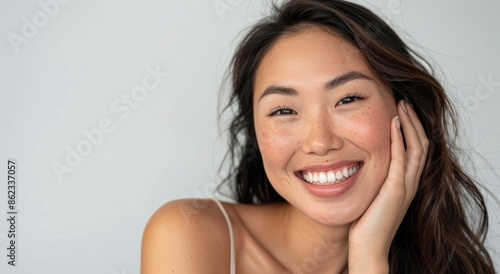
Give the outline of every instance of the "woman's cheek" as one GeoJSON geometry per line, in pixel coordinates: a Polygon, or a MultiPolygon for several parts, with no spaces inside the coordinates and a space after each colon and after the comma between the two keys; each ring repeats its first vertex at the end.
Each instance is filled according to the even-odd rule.
{"type": "Polygon", "coordinates": [[[289,157],[290,152],[289,151],[292,146],[293,142],[292,140],[293,136],[288,130],[268,124],[259,124],[256,134],[257,135],[258,145],[265,165],[270,165],[274,167],[279,167],[287,162],[285,158],[289,157]]]}
{"type": "Polygon", "coordinates": [[[390,143],[390,121],[382,121],[374,119],[366,119],[368,120],[361,121],[357,123],[350,123],[351,127],[352,137],[356,139],[355,143],[361,145],[366,148],[372,150],[381,150],[387,147],[390,143]]]}
{"type": "Polygon", "coordinates": [[[351,143],[363,150],[370,155],[369,157],[375,160],[374,163],[377,163],[378,167],[384,169],[382,170],[388,169],[391,155],[390,150],[391,143],[390,138],[390,130],[391,118],[384,112],[372,111],[374,112],[366,112],[361,114],[357,117],[352,117],[349,123],[344,123],[350,126],[346,131],[350,132],[351,143]]]}

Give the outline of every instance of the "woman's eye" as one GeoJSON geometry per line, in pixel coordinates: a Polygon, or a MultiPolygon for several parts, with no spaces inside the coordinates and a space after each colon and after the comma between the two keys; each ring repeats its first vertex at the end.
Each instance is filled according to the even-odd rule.
{"type": "Polygon", "coordinates": [[[338,103],[338,105],[348,104],[358,100],[358,99],[362,99],[362,97],[355,95],[350,95],[343,97],[338,103]]]}
{"type": "Polygon", "coordinates": [[[286,108],[278,108],[280,109],[273,110],[270,114],[270,116],[279,115],[289,115],[296,114],[296,112],[294,110],[286,108]]]}

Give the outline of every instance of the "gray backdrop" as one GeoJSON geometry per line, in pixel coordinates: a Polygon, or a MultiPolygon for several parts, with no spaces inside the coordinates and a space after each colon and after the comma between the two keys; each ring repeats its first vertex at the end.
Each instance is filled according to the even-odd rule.
{"type": "MultiPolygon", "coordinates": [[[[0,273],[77,273],[130,274],[139,272],[141,235],[148,218],[165,202],[178,198],[211,196],[220,177],[217,168],[224,151],[224,142],[219,136],[216,117],[218,92],[228,61],[242,30],[260,18],[267,2],[246,0],[199,0],[89,1],[49,0],[10,1],[2,0],[0,4],[0,84],[1,89],[0,112],[0,158],[2,163],[0,190],[0,273]],[[15,214],[8,209],[7,159],[16,160],[16,181],[15,214]],[[15,218],[15,267],[9,266],[11,220],[15,218]]],[[[462,138],[467,145],[463,156],[470,156],[476,167],[472,172],[484,179],[486,188],[494,195],[500,196],[500,181],[496,173],[500,168],[500,128],[498,123],[500,92],[500,39],[498,34],[500,2],[492,0],[471,1],[459,0],[378,0],[360,1],[387,19],[413,45],[440,67],[437,73],[457,105],[462,119],[462,138]]],[[[498,263],[500,243],[499,207],[488,193],[487,200],[492,215],[488,245],[498,263]]]]}

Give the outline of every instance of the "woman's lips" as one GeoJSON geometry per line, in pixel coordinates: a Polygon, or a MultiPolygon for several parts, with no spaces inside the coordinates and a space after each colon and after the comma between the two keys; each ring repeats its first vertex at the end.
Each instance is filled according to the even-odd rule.
{"type": "Polygon", "coordinates": [[[315,196],[321,198],[333,198],[338,197],[347,192],[355,183],[358,175],[363,165],[363,162],[356,162],[345,166],[334,168],[336,169],[309,171],[304,170],[296,173],[306,190],[315,196]],[[314,177],[307,180],[303,177],[307,172],[307,177],[314,177]],[[344,177],[344,169],[347,169],[347,175],[349,176],[344,177]],[[341,180],[337,180],[337,173],[342,173],[338,175],[341,180]],[[333,173],[335,173],[335,181],[333,181],[333,173]],[[326,177],[326,183],[320,183],[325,181],[325,175],[326,177]],[[332,180],[329,180],[329,175],[332,180]]]}
{"type": "Polygon", "coordinates": [[[320,185],[327,185],[339,183],[349,178],[357,173],[363,162],[356,162],[346,166],[334,169],[319,171],[308,171],[304,170],[299,172],[300,177],[306,182],[311,184],[320,185]]]}

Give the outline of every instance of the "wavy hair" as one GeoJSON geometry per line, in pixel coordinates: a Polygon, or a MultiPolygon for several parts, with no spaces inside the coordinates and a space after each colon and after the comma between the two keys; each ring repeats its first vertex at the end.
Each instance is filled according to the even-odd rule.
{"type": "Polygon", "coordinates": [[[223,111],[231,108],[235,112],[229,126],[229,150],[223,163],[230,161],[230,173],[223,183],[229,183],[238,202],[245,203],[260,203],[283,202],[283,198],[274,190],[266,176],[256,139],[253,116],[253,93],[256,70],[267,51],[282,36],[295,33],[313,26],[320,27],[341,35],[362,53],[375,75],[389,87],[396,101],[404,99],[413,106],[423,125],[430,142],[428,156],[417,193],[406,214],[391,245],[389,256],[390,273],[494,273],[494,266],[484,244],[488,228],[488,216],[485,202],[475,182],[459,164],[458,151],[454,144],[454,139],[457,135],[457,116],[443,88],[434,76],[430,65],[415,52],[407,47],[400,37],[379,17],[365,8],[350,2],[335,0],[289,0],[280,5],[273,5],[273,13],[256,24],[242,40],[232,60],[229,73],[231,88],[229,103],[223,111]]]}

